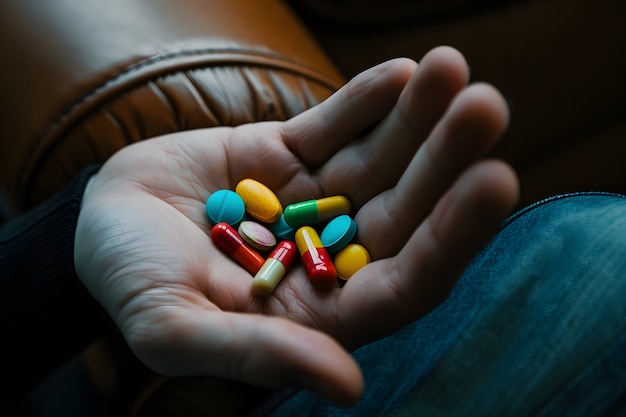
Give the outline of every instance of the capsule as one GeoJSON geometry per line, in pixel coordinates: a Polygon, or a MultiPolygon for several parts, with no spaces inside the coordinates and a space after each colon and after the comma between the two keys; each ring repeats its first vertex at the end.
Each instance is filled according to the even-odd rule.
{"type": "Polygon", "coordinates": [[[253,275],[257,273],[264,263],[263,257],[253,249],[246,244],[236,230],[225,222],[221,222],[212,227],[210,236],[214,243],[240,265],[253,275]]]}
{"type": "Polygon", "coordinates": [[[322,244],[318,234],[311,226],[305,226],[298,229],[295,236],[295,241],[307,274],[309,280],[315,289],[320,290],[327,290],[335,287],[337,279],[337,273],[329,254],[322,244]]]}
{"type": "Polygon", "coordinates": [[[243,200],[245,204],[245,211],[252,217],[266,223],[274,223],[279,219],[283,211],[281,203],[275,194],[265,185],[253,179],[242,179],[236,186],[235,191],[243,200]]]}
{"type": "Polygon", "coordinates": [[[353,243],[348,245],[336,254],[334,260],[334,265],[336,269],[338,277],[343,280],[347,280],[359,270],[371,262],[371,258],[369,252],[363,246],[353,243]]]}
{"type": "Polygon", "coordinates": [[[276,287],[294,263],[298,250],[294,242],[286,240],[279,243],[271,253],[261,268],[254,277],[252,281],[252,289],[255,294],[264,295],[270,294],[276,287]]]}
{"type": "Polygon", "coordinates": [[[314,200],[309,200],[288,205],[284,210],[284,219],[292,227],[297,228],[302,226],[315,225],[334,218],[340,215],[350,213],[351,207],[349,200],[345,197],[341,196],[332,196],[314,200]]]}
{"type": "Polygon", "coordinates": [[[279,220],[274,223],[268,225],[268,229],[273,233],[275,237],[280,239],[287,240],[294,240],[295,236],[296,229],[285,222],[284,217],[284,212],[279,219],[279,220]]]}

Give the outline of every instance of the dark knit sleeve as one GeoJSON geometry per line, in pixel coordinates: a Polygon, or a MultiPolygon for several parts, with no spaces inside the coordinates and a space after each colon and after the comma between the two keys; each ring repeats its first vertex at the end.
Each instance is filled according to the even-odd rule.
{"type": "Polygon", "coordinates": [[[45,204],[6,223],[0,227],[0,315],[2,341],[1,367],[8,383],[2,391],[2,397],[8,399],[19,396],[53,369],[77,353],[102,333],[102,328],[107,322],[106,315],[79,280],[75,272],[73,255],[75,231],[83,193],[89,178],[98,170],[97,165],[85,169],[61,192],[45,204]]]}

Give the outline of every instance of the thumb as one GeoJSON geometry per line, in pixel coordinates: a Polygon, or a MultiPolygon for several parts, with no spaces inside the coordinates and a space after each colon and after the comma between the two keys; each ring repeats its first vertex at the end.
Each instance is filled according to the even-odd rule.
{"type": "Polygon", "coordinates": [[[200,315],[196,312],[171,320],[159,330],[159,342],[129,338],[129,343],[139,358],[155,371],[170,376],[197,375],[209,375],[238,380],[267,388],[276,388],[286,386],[296,386],[307,389],[324,398],[342,406],[350,406],[357,402],[363,392],[363,376],[355,360],[341,345],[327,334],[283,318],[205,310],[200,315]]]}

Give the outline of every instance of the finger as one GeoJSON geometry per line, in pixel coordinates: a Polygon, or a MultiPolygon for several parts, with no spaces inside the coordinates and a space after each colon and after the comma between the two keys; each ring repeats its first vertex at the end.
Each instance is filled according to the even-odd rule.
{"type": "Polygon", "coordinates": [[[508,165],[500,161],[489,160],[472,166],[440,201],[426,221],[416,232],[398,255],[399,276],[418,278],[399,281],[399,287],[406,293],[415,295],[419,292],[429,295],[420,308],[424,312],[429,310],[441,301],[447,295],[466,266],[496,233],[517,202],[519,188],[516,174],[508,165]],[[420,260],[415,262],[415,255],[420,252],[420,260]]]}
{"type": "Polygon", "coordinates": [[[518,184],[516,175],[509,166],[499,161],[490,160],[481,162],[469,168],[438,203],[431,214],[413,234],[397,256],[372,263],[352,277],[341,291],[341,302],[352,340],[347,340],[348,346],[368,342],[359,338],[359,332],[363,332],[373,338],[378,338],[424,315],[445,299],[468,264],[496,233],[516,203],[518,195],[518,184]],[[357,323],[367,323],[367,329],[357,323]]]}
{"type": "Polygon", "coordinates": [[[330,194],[342,194],[349,193],[354,204],[359,206],[380,192],[393,186],[406,168],[415,153],[445,112],[453,98],[467,84],[469,76],[468,66],[462,54],[450,47],[438,47],[426,54],[401,94],[396,105],[380,124],[362,141],[354,146],[342,149],[320,172],[320,182],[325,184],[330,194]],[[368,186],[362,187],[365,182],[368,186]]]}
{"type": "Polygon", "coordinates": [[[197,375],[208,375],[239,380],[262,387],[275,388],[286,386],[295,386],[307,389],[331,401],[344,406],[352,405],[357,401],[363,391],[363,378],[358,366],[347,351],[326,334],[281,318],[210,311],[194,312],[190,315],[188,310],[184,315],[170,314],[167,326],[160,326],[160,340],[164,343],[156,343],[152,340],[131,339],[130,344],[140,359],[155,371],[168,376],[197,375]]]}
{"type": "Polygon", "coordinates": [[[467,167],[488,153],[497,142],[504,132],[508,123],[508,110],[505,100],[494,87],[484,84],[474,84],[463,90],[455,99],[428,139],[415,155],[404,173],[394,188],[379,196],[360,211],[357,216],[365,220],[360,223],[359,237],[370,245],[370,250],[376,259],[391,256],[397,253],[415,229],[430,212],[439,199],[467,167]],[[397,230],[392,239],[384,236],[388,230],[397,230]]]}
{"type": "Polygon", "coordinates": [[[361,132],[384,117],[393,107],[417,64],[409,59],[400,58],[385,62],[361,73],[321,104],[287,121],[284,126],[283,136],[287,147],[309,167],[315,169],[327,161],[334,153],[348,142],[355,139],[361,132]]]}

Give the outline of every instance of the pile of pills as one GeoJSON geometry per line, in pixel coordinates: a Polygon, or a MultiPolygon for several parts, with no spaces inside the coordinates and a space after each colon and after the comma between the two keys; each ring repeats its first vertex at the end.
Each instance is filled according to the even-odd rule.
{"type": "Polygon", "coordinates": [[[364,247],[353,242],[357,229],[356,223],[349,215],[352,206],[344,196],[334,196],[291,204],[284,208],[277,197],[268,187],[253,179],[244,179],[237,184],[235,190],[219,190],[210,195],[206,202],[206,214],[213,225],[210,236],[216,245],[240,265],[253,275],[252,288],[256,294],[270,294],[294,263],[298,255],[305,268],[309,281],[317,290],[327,290],[335,287],[338,279],[347,280],[357,271],[370,262],[370,255],[364,247]],[[266,259],[261,253],[269,253],[266,259]]]}

